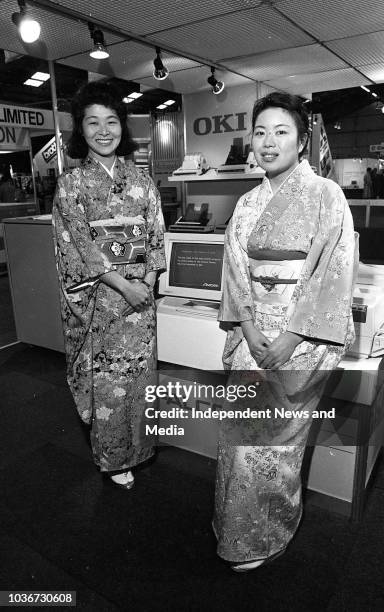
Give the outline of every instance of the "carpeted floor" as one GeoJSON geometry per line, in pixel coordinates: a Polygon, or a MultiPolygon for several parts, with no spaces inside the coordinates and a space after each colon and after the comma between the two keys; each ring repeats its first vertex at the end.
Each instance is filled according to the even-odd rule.
{"type": "Polygon", "coordinates": [[[65,382],[64,355],[51,351],[18,344],[0,351],[0,492],[0,590],[77,590],[77,609],[95,612],[131,611],[135,612],[207,610],[234,611],[285,611],[373,612],[384,610],[384,464],[379,465],[361,525],[353,525],[344,517],[307,505],[300,530],[285,555],[266,567],[249,574],[235,575],[215,554],[215,541],[210,525],[213,502],[215,461],[194,454],[171,448],[161,448],[155,461],[138,471],[134,489],[125,491],[102,479],[92,463],[85,429],[81,425],[65,382]]]}

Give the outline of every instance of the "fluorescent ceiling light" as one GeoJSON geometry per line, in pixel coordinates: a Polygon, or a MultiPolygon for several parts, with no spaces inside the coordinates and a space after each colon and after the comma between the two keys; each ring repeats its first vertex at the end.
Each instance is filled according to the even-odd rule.
{"type": "Polygon", "coordinates": [[[369,93],[371,93],[369,89],[365,86],[360,86],[363,90],[369,93]]]}
{"type": "Polygon", "coordinates": [[[142,96],[143,94],[140,92],[133,92],[128,95],[129,98],[136,99],[142,96]]]}
{"type": "Polygon", "coordinates": [[[376,92],[371,92],[371,95],[376,98],[378,97],[378,94],[374,93],[376,92]]]}
{"type": "Polygon", "coordinates": [[[48,80],[49,80],[50,76],[49,73],[41,72],[38,71],[33,74],[31,78],[34,79],[36,79],[44,82],[48,80]]]}
{"type": "Polygon", "coordinates": [[[134,102],[134,98],[128,97],[124,97],[122,100],[123,102],[127,104],[130,103],[134,102]]]}
{"type": "Polygon", "coordinates": [[[164,109],[168,107],[164,104],[161,104],[156,107],[156,108],[160,109],[164,109]]]}
{"type": "Polygon", "coordinates": [[[36,87],[40,87],[43,83],[43,81],[38,80],[30,78],[29,78],[22,84],[36,87]]]}
{"type": "Polygon", "coordinates": [[[165,102],[164,101],[164,105],[169,106],[175,103],[175,100],[170,99],[165,102]]]}

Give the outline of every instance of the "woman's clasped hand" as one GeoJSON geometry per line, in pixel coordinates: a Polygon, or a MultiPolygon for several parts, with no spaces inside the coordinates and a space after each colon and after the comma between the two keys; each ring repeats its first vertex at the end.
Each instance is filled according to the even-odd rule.
{"type": "Polygon", "coordinates": [[[302,341],[302,337],[290,332],[286,332],[281,334],[268,345],[262,351],[256,360],[259,367],[266,369],[277,369],[279,368],[290,359],[297,345],[302,341]]]}

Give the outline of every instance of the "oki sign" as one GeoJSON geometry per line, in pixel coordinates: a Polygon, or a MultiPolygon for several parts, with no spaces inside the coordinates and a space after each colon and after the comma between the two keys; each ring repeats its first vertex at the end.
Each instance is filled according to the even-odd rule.
{"type": "Polygon", "coordinates": [[[222,115],[214,115],[210,117],[199,117],[194,120],[193,125],[193,133],[199,136],[204,136],[211,133],[214,134],[225,133],[237,131],[243,131],[247,130],[246,121],[247,112],[238,112],[236,113],[230,113],[222,115]]]}
{"type": "Polygon", "coordinates": [[[185,116],[186,153],[201,152],[207,160],[209,167],[214,168],[225,163],[234,139],[242,139],[244,147],[250,143],[251,133],[251,121],[253,105],[256,99],[256,87],[253,83],[234,87],[227,87],[220,96],[213,95],[210,89],[197,93],[185,95],[183,105],[185,116]]]}

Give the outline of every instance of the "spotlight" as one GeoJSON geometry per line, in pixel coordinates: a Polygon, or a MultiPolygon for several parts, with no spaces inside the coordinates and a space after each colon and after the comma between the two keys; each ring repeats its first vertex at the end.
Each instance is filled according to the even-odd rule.
{"type": "Polygon", "coordinates": [[[159,47],[156,47],[156,57],[153,62],[154,66],[153,73],[154,78],[157,80],[162,80],[166,79],[169,74],[169,73],[168,69],[164,66],[160,56],[161,50],[159,47]]]}
{"type": "Polygon", "coordinates": [[[207,82],[211,85],[212,89],[212,93],[216,95],[220,93],[224,90],[225,85],[222,81],[218,81],[215,77],[215,68],[211,66],[211,76],[207,78],[207,82]]]}
{"type": "Polygon", "coordinates": [[[16,26],[19,30],[20,35],[23,41],[27,43],[32,43],[38,40],[41,30],[40,25],[38,22],[27,15],[26,6],[25,0],[18,0],[18,5],[20,9],[20,13],[14,12],[11,17],[12,21],[16,26]]]}
{"type": "Polygon", "coordinates": [[[106,48],[104,38],[103,32],[99,29],[95,29],[94,23],[88,23],[90,34],[94,44],[93,48],[89,54],[92,58],[97,59],[105,59],[109,57],[109,53],[106,48]]]}

